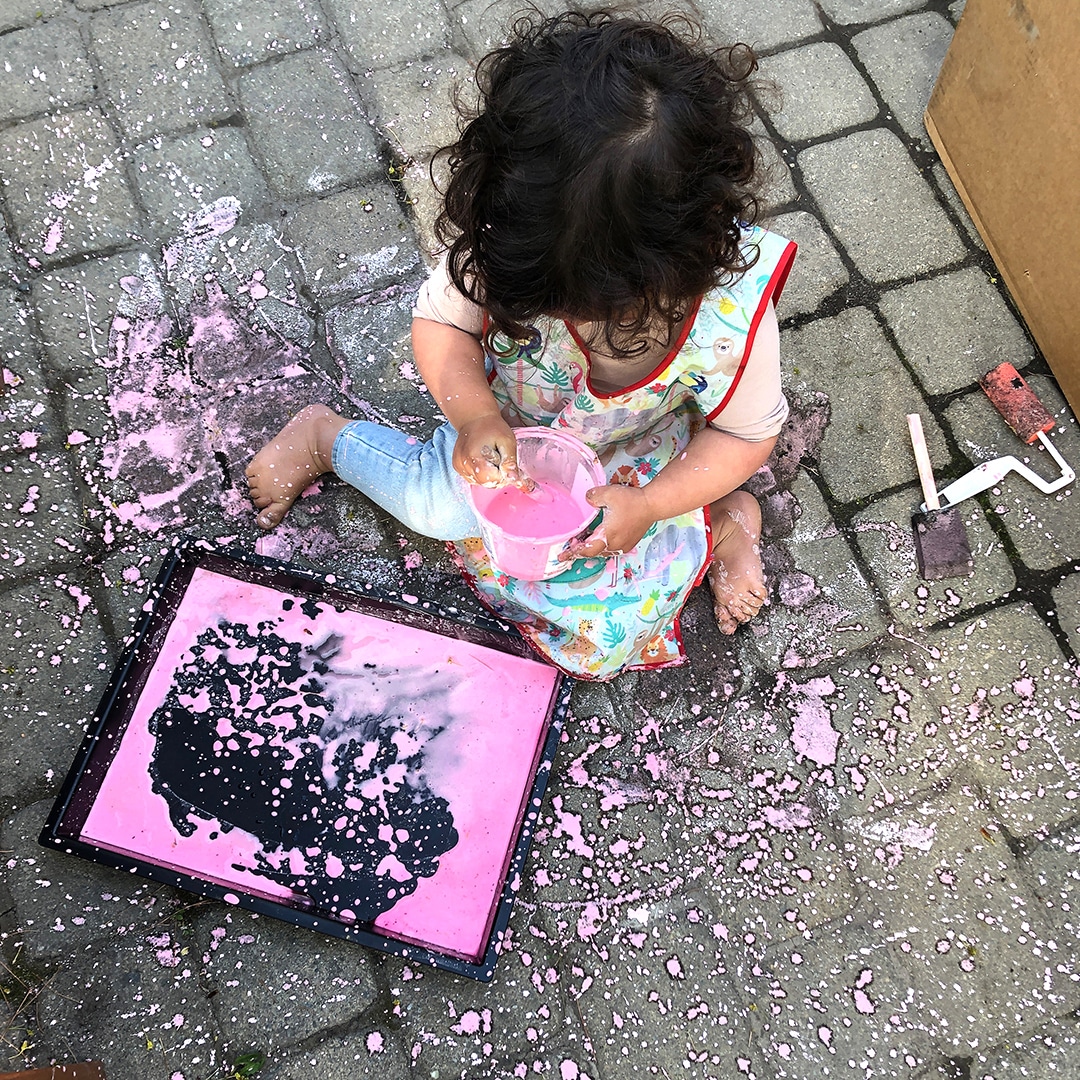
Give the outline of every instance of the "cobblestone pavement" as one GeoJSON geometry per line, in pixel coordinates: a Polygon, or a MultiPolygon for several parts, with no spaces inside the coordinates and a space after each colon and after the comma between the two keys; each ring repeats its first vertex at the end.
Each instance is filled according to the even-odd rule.
{"type": "Polygon", "coordinates": [[[454,132],[450,96],[516,8],[504,0],[1,0],[0,5],[0,350],[3,356],[0,594],[5,767],[2,771],[5,1052],[11,1068],[101,1058],[111,1080],[194,1080],[255,1075],[266,1080],[393,1078],[868,1077],[1080,1077],[1080,861],[1080,507],[1075,492],[1044,496],[1015,476],[961,508],[976,552],[973,576],[927,585],[917,576],[908,518],[919,497],[904,413],[920,410],[942,479],[1002,453],[1026,453],[1050,476],[1047,455],[1022,448],[977,387],[976,377],[1005,359],[1019,366],[1059,421],[1055,443],[1080,464],[1080,430],[1011,304],[922,127],[922,112],[963,4],[939,0],[697,0],[697,12],[717,39],[752,41],[778,90],[764,95],[759,129],[772,163],[769,217],[802,251],[779,312],[793,419],[770,471],[754,479],[765,509],[771,607],[732,640],[720,637],[699,594],[684,615],[690,665],[578,688],[494,980],[485,986],[41,849],[36,838],[171,537],[187,532],[475,609],[439,545],[416,538],[334,481],[303,501],[278,532],[261,543],[241,484],[244,462],[293,410],[314,399],[424,435],[435,411],[409,360],[408,315],[431,240],[427,155],[454,132]]]}

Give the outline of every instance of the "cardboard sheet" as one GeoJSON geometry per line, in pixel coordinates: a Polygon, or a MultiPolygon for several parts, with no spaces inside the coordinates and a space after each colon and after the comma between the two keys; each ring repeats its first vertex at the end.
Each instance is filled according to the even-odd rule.
{"type": "Polygon", "coordinates": [[[1080,0],[968,0],[940,73],[925,117],[927,130],[1022,315],[1076,413],[1080,413],[1080,257],[1080,131],[1076,104],[1080,97],[1080,68],[1075,59],[1080,46],[1080,0]]]}

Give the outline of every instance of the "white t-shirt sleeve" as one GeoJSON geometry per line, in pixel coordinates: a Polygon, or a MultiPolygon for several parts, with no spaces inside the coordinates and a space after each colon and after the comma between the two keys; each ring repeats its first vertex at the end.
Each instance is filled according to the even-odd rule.
{"type": "Polygon", "coordinates": [[[452,326],[479,338],[483,331],[483,310],[459,291],[450,279],[444,254],[419,290],[413,311],[413,316],[452,326]]]}
{"type": "Polygon", "coordinates": [[[774,306],[770,302],[762,316],[753,339],[750,355],[734,392],[720,413],[710,422],[710,426],[747,441],[763,441],[777,435],[787,417],[789,408],[781,387],[779,332],[774,306]]]}

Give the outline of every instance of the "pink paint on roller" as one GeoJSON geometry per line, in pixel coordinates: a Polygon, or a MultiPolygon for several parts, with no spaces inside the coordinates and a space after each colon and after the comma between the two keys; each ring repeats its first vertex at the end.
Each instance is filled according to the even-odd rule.
{"type": "Polygon", "coordinates": [[[1049,433],[1054,429],[1055,420],[1012,364],[1005,362],[988,372],[979,380],[981,387],[1015,433],[1027,444],[1035,443],[1040,433],[1049,433]]]}
{"type": "Polygon", "coordinates": [[[564,572],[568,567],[557,559],[572,539],[582,534],[598,514],[584,497],[589,488],[605,485],[606,477],[594,451],[570,434],[544,427],[516,429],[518,460],[522,473],[535,482],[541,499],[511,486],[493,489],[475,485],[469,491],[480,523],[481,536],[496,566],[507,574],[527,580],[544,580],[564,572]]]}

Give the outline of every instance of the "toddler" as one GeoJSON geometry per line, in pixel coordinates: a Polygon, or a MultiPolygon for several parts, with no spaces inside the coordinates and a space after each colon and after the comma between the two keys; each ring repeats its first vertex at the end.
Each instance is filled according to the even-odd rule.
{"type": "Polygon", "coordinates": [[[754,496],[739,488],[767,460],[788,410],[781,388],[775,305],[791,266],[795,245],[755,226],[758,159],[749,130],[748,79],[757,65],[748,47],[711,50],[681,17],[647,21],[603,11],[520,21],[509,44],[490,53],[477,67],[480,107],[446,154],[450,172],[437,230],[446,252],[418,295],[411,334],[417,367],[447,420],[426,444],[376,423],[346,419],[321,404],[303,409],[253,460],[246,474],[261,528],[273,528],[316,476],[333,471],[418,533],[450,541],[466,580],[499,616],[511,620],[546,658],[575,677],[604,679],[628,668],[654,668],[683,661],[678,617],[691,589],[708,574],[718,625],[728,635],[758,612],[767,595],[759,550],[760,512],[754,496]],[[518,482],[514,428],[540,424],[567,430],[595,449],[610,481],[586,495],[603,519],[565,554],[566,571],[550,581],[526,581],[502,573],[482,544],[466,486],[518,482]]]}

